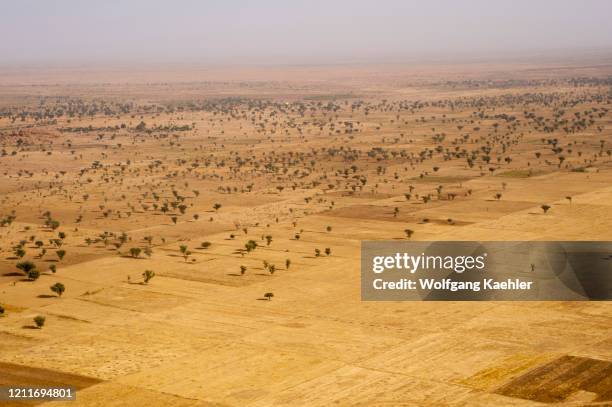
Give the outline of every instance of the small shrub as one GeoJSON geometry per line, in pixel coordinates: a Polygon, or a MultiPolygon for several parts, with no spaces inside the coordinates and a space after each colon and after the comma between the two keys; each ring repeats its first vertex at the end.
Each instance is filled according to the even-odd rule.
{"type": "Polygon", "coordinates": [[[44,326],[46,319],[44,316],[39,315],[35,317],[34,316],[33,320],[37,328],[41,329],[44,326]]]}
{"type": "Polygon", "coordinates": [[[138,258],[141,252],[141,249],[137,247],[132,247],[134,248],[130,248],[130,255],[134,258],[138,258]]]}
{"type": "Polygon", "coordinates": [[[142,275],[145,284],[149,284],[147,283],[155,276],[155,272],[151,270],[145,270],[142,275]]]}
{"type": "Polygon", "coordinates": [[[66,251],[64,250],[58,250],[57,249],[56,254],[61,262],[65,256],[66,254],[66,251]]]}

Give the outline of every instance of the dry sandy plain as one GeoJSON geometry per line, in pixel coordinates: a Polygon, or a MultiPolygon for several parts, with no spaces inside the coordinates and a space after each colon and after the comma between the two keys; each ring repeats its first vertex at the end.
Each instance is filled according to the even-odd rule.
{"type": "Polygon", "coordinates": [[[360,301],[360,240],[369,239],[462,240],[612,240],[612,65],[609,60],[583,64],[545,64],[247,68],[140,70],[5,70],[0,77],[0,300],[0,384],[71,384],[77,388],[77,401],[66,406],[330,406],[475,406],[610,405],[612,401],[612,305],[608,302],[443,302],[377,303],[360,301]],[[32,280],[23,274],[24,261],[36,266],[32,280]],[[60,297],[48,288],[59,281],[66,290],[60,297]],[[35,329],[34,316],[45,316],[43,329],[35,329]],[[156,274],[146,285],[141,275],[146,269],[156,274]],[[255,250],[245,250],[249,239],[257,243],[255,250]]]}

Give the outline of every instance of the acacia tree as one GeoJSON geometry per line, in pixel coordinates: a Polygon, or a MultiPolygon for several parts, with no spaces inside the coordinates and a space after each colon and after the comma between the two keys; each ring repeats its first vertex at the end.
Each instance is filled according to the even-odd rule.
{"type": "Polygon", "coordinates": [[[29,261],[24,261],[16,264],[17,269],[21,270],[27,277],[31,271],[35,269],[36,269],[36,265],[33,262],[29,261]]]}
{"type": "Polygon", "coordinates": [[[146,284],[155,276],[155,272],[151,270],[145,270],[142,274],[145,285],[146,284]]]}
{"type": "Polygon", "coordinates": [[[252,240],[249,240],[245,245],[245,250],[246,248],[247,252],[250,252],[256,249],[258,245],[256,241],[252,240]]]}
{"type": "Polygon", "coordinates": [[[35,317],[34,316],[33,320],[37,328],[42,329],[43,325],[44,326],[46,319],[44,316],[39,315],[35,317]]]}
{"type": "Polygon", "coordinates": [[[63,284],[59,282],[56,283],[50,287],[50,290],[55,293],[56,293],[60,298],[65,291],[65,287],[64,284],[63,284]]]}
{"type": "Polygon", "coordinates": [[[188,258],[192,253],[193,252],[189,251],[187,246],[186,245],[182,245],[179,247],[183,257],[184,257],[185,262],[187,262],[188,258]]]}

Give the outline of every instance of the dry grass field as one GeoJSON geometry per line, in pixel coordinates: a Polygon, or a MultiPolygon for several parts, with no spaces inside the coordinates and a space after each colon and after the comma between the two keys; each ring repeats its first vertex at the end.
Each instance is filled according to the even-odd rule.
{"type": "Polygon", "coordinates": [[[0,385],[71,384],[77,388],[77,401],[66,406],[456,406],[610,405],[612,401],[612,304],[606,302],[360,302],[360,240],[612,240],[612,65],[605,61],[584,66],[576,65],[339,66],[315,67],[68,71],[4,71],[0,77],[0,347],[0,385]],[[43,328],[35,327],[35,316],[45,317],[43,328]]]}

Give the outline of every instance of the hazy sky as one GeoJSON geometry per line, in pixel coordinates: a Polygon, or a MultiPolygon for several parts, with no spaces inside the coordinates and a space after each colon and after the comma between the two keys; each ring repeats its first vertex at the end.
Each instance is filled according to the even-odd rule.
{"type": "Polygon", "coordinates": [[[281,63],[354,62],[390,59],[394,60],[459,55],[502,55],[508,52],[590,48],[612,48],[612,1],[606,0],[463,0],[308,0],[225,0],[213,1],[199,0],[0,0],[0,63],[57,62],[146,61],[224,63],[281,63]]]}

